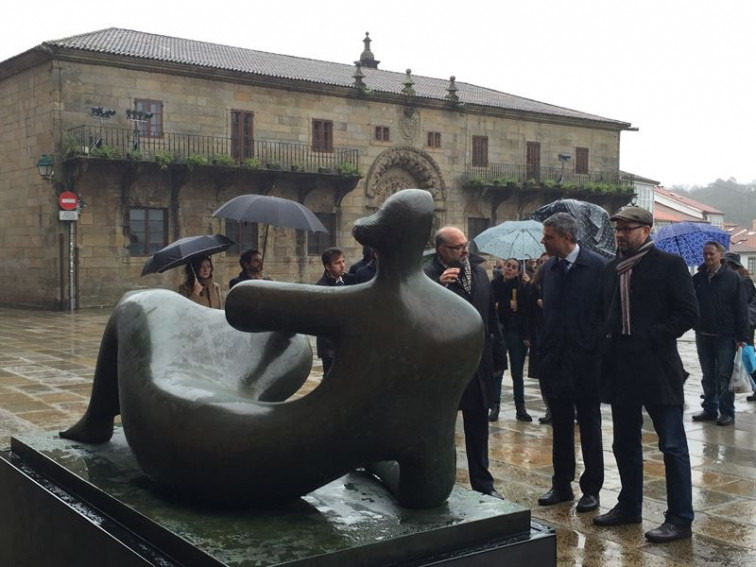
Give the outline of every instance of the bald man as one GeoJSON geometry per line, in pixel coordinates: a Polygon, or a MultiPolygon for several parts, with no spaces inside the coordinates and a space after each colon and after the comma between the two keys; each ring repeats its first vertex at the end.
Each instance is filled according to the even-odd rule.
{"type": "Polygon", "coordinates": [[[435,253],[432,260],[423,267],[427,276],[468,302],[480,313],[485,329],[485,343],[479,366],[463,393],[459,406],[462,411],[470,481],[473,490],[499,498],[500,494],[495,490],[492,476],[488,469],[488,411],[494,403],[494,373],[502,372],[506,365],[504,345],[496,314],[488,276],[482,265],[484,259],[468,254],[468,241],[464,232],[454,227],[443,227],[435,235],[435,253]]]}

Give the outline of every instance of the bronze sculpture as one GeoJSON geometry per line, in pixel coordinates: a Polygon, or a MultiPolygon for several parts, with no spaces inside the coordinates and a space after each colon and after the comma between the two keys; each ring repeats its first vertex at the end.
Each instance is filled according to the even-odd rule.
{"type": "MultiPolygon", "coordinates": [[[[156,482],[190,499],[225,504],[258,504],[301,496],[363,465],[380,477],[404,507],[429,508],[444,502],[452,490],[456,473],[454,435],[458,401],[477,365],[483,343],[482,323],[476,311],[467,303],[427,278],[421,270],[421,257],[432,227],[433,203],[430,193],[412,188],[395,194],[373,215],[356,221],[352,234],[362,244],[376,248],[379,260],[376,278],[364,284],[335,288],[257,280],[240,283],[231,290],[226,302],[226,318],[234,328],[253,334],[273,331],[272,337],[293,337],[281,360],[273,356],[274,368],[259,370],[268,376],[291,369],[299,351],[294,332],[333,338],[337,355],[330,371],[310,394],[292,401],[267,401],[252,398],[242,384],[222,398],[206,400],[191,393],[196,384],[185,385],[180,370],[197,362],[201,352],[179,362],[171,351],[160,352],[140,335],[160,336],[159,344],[168,344],[174,329],[163,328],[142,306],[118,311],[120,320],[107,326],[106,337],[129,349],[113,360],[112,347],[104,338],[99,364],[88,414],[62,436],[87,442],[103,442],[103,435],[90,435],[97,428],[93,416],[117,412],[119,399],[125,435],[142,470],[156,482]],[[168,378],[159,375],[170,367],[173,372],[168,378]],[[161,380],[171,387],[155,387],[161,380]],[[113,399],[114,383],[120,395],[113,399]]],[[[236,351],[228,356],[245,357],[250,353],[236,351]]],[[[222,376],[207,379],[231,382],[222,376]]]]}

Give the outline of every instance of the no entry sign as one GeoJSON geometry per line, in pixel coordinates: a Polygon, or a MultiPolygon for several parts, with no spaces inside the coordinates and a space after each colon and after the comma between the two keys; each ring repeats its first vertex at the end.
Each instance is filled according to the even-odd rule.
{"type": "Polygon", "coordinates": [[[62,210],[73,210],[77,208],[79,204],[79,200],[77,196],[74,192],[70,191],[63,191],[59,196],[58,202],[62,210]]]}

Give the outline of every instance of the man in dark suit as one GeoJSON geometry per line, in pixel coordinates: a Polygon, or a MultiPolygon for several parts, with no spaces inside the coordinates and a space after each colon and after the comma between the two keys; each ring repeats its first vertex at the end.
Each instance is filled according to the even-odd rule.
{"type": "Polygon", "coordinates": [[[488,469],[488,411],[493,405],[494,371],[502,372],[506,365],[503,342],[497,319],[488,276],[482,265],[483,259],[468,255],[468,240],[462,231],[454,227],[444,227],[437,232],[435,238],[436,253],[431,261],[423,267],[427,276],[469,302],[479,313],[483,321],[485,333],[484,348],[478,368],[462,395],[459,406],[462,413],[470,481],[473,490],[496,497],[501,497],[494,487],[493,478],[488,469]]]}
{"type": "Polygon", "coordinates": [[[656,249],[649,236],[653,222],[652,214],[639,207],[626,207],[613,216],[619,255],[604,267],[601,278],[602,330],[604,337],[601,379],[601,400],[611,404],[613,423],[613,449],[622,485],[617,504],[612,510],[593,519],[599,527],[641,523],[643,491],[642,408],[647,410],[659,439],[659,448],[664,456],[667,499],[665,523],[645,534],[649,541],[658,543],[691,537],[691,524],[693,519],[691,471],[687,441],[683,423],[683,393],[684,371],[677,347],[677,338],[694,325],[698,318],[698,305],[689,272],[682,258],[656,249]]]}
{"type": "Polygon", "coordinates": [[[574,500],[571,484],[575,476],[575,412],[579,423],[581,447],[585,469],[579,480],[582,495],[576,506],[577,512],[587,512],[599,508],[599,492],[603,484],[604,472],[600,403],[598,392],[598,359],[596,355],[598,316],[597,303],[601,271],[605,260],[576,242],[577,227],[575,219],[567,213],[556,213],[544,221],[542,242],[551,258],[541,266],[541,295],[543,303],[543,327],[536,346],[539,360],[538,375],[551,416],[553,429],[552,458],[554,472],[551,490],[538,499],[538,503],[543,506],[574,500]]]}

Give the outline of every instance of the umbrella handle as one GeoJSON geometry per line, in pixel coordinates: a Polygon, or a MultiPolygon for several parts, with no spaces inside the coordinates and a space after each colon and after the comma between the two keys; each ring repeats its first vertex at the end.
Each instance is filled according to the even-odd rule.
{"type": "Polygon", "coordinates": [[[265,231],[263,244],[263,248],[261,257],[261,261],[264,261],[267,243],[268,236],[269,224],[265,224],[265,231]]]}

